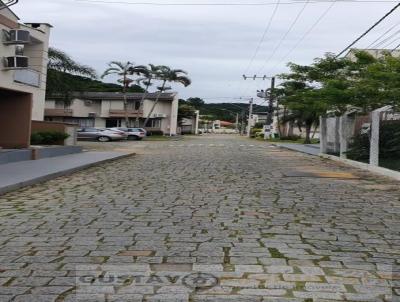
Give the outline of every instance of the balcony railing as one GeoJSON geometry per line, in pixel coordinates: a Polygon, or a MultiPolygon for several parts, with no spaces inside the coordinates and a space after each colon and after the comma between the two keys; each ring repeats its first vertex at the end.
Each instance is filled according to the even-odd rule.
{"type": "Polygon", "coordinates": [[[52,117],[69,117],[73,116],[73,110],[71,109],[45,109],[45,116],[52,117]]]}
{"type": "Polygon", "coordinates": [[[14,81],[20,83],[36,87],[40,87],[40,73],[34,70],[30,69],[16,69],[14,72],[14,81]]]}
{"type": "Polygon", "coordinates": [[[143,111],[135,110],[124,110],[110,109],[109,112],[109,116],[112,117],[126,117],[124,116],[133,117],[143,117],[143,111]]]}

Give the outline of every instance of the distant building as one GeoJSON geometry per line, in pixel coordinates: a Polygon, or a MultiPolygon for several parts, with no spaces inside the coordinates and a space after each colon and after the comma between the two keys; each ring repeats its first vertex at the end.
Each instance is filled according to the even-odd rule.
{"type": "MultiPolygon", "coordinates": [[[[128,109],[124,111],[124,101],[122,93],[108,92],[74,92],[72,101],[66,102],[62,96],[56,96],[50,97],[46,100],[45,113],[45,120],[50,121],[72,123],[76,123],[83,127],[125,127],[125,116],[128,116],[132,126],[139,116],[140,127],[144,127],[144,122],[150,111],[157,97],[157,93],[148,93],[145,98],[142,111],[140,109],[140,101],[143,97],[143,93],[127,93],[128,109]]],[[[162,93],[156,106],[151,116],[146,129],[154,131],[161,131],[166,134],[177,135],[178,104],[178,97],[176,93],[162,93]]]]}
{"type": "Polygon", "coordinates": [[[51,26],[45,23],[31,23],[23,24],[19,22],[19,18],[8,8],[4,7],[4,3],[0,0],[0,36],[1,34],[0,49],[1,58],[0,67],[0,147],[7,148],[21,148],[28,147],[30,142],[31,124],[31,120],[43,120],[46,84],[49,38],[51,26]]]}

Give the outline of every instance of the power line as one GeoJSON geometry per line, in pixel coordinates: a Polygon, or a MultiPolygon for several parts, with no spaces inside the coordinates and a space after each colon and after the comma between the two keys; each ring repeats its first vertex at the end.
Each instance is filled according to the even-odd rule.
{"type": "Polygon", "coordinates": [[[391,45],[396,42],[400,40],[400,37],[397,38],[382,46],[383,49],[386,49],[391,45]]]}
{"type": "Polygon", "coordinates": [[[392,34],[388,37],[378,43],[374,46],[374,48],[378,48],[385,43],[400,33],[400,30],[398,30],[392,34]]]}
{"type": "Polygon", "coordinates": [[[400,48],[400,44],[399,43],[396,47],[391,50],[391,54],[392,53],[400,48]]]}
{"type": "Polygon", "coordinates": [[[264,64],[259,70],[257,73],[260,73],[275,55],[278,50],[283,43],[294,27],[298,21],[305,10],[310,1],[306,1],[299,12],[298,13],[290,26],[278,43],[269,57],[264,64]]]}
{"type": "Polygon", "coordinates": [[[279,64],[280,64],[294,51],[305,39],[317,26],[325,17],[330,11],[336,3],[337,1],[338,0],[334,0],[328,7],[313,24],[303,35],[296,43],[287,53],[270,71],[269,73],[273,73],[271,72],[274,71],[279,64]]]}
{"type": "Polygon", "coordinates": [[[400,24],[400,23],[397,23],[392,26],[376,39],[367,46],[366,48],[372,48],[374,44],[378,42],[379,40],[385,36],[396,27],[400,24]]]}
{"type": "Polygon", "coordinates": [[[244,74],[246,74],[249,70],[254,61],[257,56],[262,45],[267,35],[268,34],[272,24],[272,22],[277,12],[281,0],[278,0],[271,16],[270,17],[266,27],[260,40],[252,57],[246,69],[245,70],[244,74]]]}
{"type": "Polygon", "coordinates": [[[400,7],[400,3],[399,3],[381,18],[372,26],[365,32],[355,40],[348,46],[339,53],[336,57],[337,58],[339,57],[349,49],[353,46],[370,32],[383,21],[393,13],[396,9],[400,7]]]}

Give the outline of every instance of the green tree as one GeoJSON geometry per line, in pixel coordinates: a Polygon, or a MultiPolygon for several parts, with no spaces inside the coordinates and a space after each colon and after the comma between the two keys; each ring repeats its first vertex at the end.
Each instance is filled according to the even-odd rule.
{"type": "MultiPolygon", "coordinates": [[[[144,69],[142,73],[143,77],[137,79],[137,83],[139,84],[143,84],[145,88],[141,99],[140,102],[139,110],[143,110],[144,101],[147,95],[149,88],[153,85],[153,81],[156,80],[159,72],[168,67],[161,65],[156,66],[158,65],[149,64],[149,66],[144,69]]],[[[139,121],[139,116],[137,116],[135,124],[136,124],[136,128],[140,126],[139,121]]]]}
{"type": "Polygon", "coordinates": [[[66,53],[60,50],[50,47],[48,54],[49,59],[47,69],[47,82],[46,93],[47,97],[54,95],[61,95],[63,98],[66,104],[70,102],[72,98],[72,92],[75,91],[77,84],[76,80],[78,76],[82,76],[88,79],[96,79],[97,77],[96,71],[92,68],[86,65],[82,65],[74,60],[66,53]]]}
{"type": "Polygon", "coordinates": [[[188,118],[193,118],[196,114],[196,108],[191,105],[187,103],[181,103],[180,101],[179,105],[178,114],[178,124],[181,125],[182,125],[182,123],[183,119],[188,118]]]}
{"type": "Polygon", "coordinates": [[[135,75],[139,75],[143,74],[147,72],[147,68],[144,66],[136,66],[130,62],[126,62],[113,61],[108,64],[109,67],[104,71],[101,77],[102,79],[110,75],[116,75],[118,78],[117,82],[121,83],[124,103],[125,121],[125,126],[130,128],[130,123],[128,113],[128,104],[127,93],[129,88],[134,81],[130,76],[135,75]]]}
{"type": "Polygon", "coordinates": [[[198,110],[202,108],[204,106],[205,102],[204,100],[198,97],[192,97],[187,99],[188,104],[189,104],[198,110]]]}
{"type": "Polygon", "coordinates": [[[165,85],[168,83],[178,83],[182,84],[186,87],[191,84],[191,80],[186,75],[188,73],[180,69],[172,69],[166,66],[162,66],[157,72],[155,76],[156,79],[161,81],[161,86],[157,87],[158,93],[155,101],[144,123],[144,127],[146,127],[149,120],[160,98],[162,93],[172,88],[165,85]]]}

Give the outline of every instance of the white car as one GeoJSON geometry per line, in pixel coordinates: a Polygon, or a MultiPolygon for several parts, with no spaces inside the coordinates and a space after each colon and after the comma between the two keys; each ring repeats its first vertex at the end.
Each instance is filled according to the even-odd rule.
{"type": "Polygon", "coordinates": [[[142,128],[130,128],[117,127],[113,128],[109,128],[110,130],[119,131],[123,131],[127,137],[128,140],[142,140],[147,134],[146,130],[142,128]]]}

